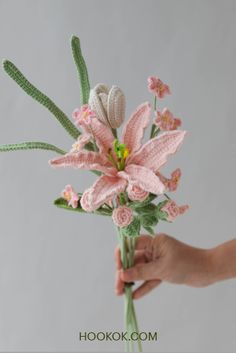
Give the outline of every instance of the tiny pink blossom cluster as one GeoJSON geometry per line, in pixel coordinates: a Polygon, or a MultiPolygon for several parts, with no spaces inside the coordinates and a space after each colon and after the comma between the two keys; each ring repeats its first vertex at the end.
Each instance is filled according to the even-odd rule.
{"type": "Polygon", "coordinates": [[[167,221],[172,222],[174,221],[177,216],[181,215],[186,212],[189,208],[189,206],[187,205],[178,206],[173,200],[168,200],[165,205],[161,208],[161,211],[163,211],[167,213],[167,221]]]}
{"type": "Polygon", "coordinates": [[[160,130],[167,131],[175,130],[179,127],[181,126],[181,121],[179,118],[175,118],[168,108],[165,108],[161,111],[163,112],[157,111],[156,110],[155,115],[154,124],[160,128],[160,130]]]}
{"type": "Polygon", "coordinates": [[[150,76],[149,78],[148,76],[148,87],[149,91],[155,95],[155,96],[159,98],[163,98],[165,95],[170,94],[171,94],[170,89],[168,85],[163,83],[160,78],[154,76],[150,76]]]}
{"type": "Polygon", "coordinates": [[[69,206],[70,206],[75,209],[76,208],[78,207],[79,196],[78,195],[74,190],[71,185],[66,185],[64,189],[61,194],[62,198],[66,200],[69,206]]]}
{"type": "Polygon", "coordinates": [[[73,111],[72,116],[75,121],[76,126],[80,126],[84,124],[89,125],[91,124],[91,119],[97,116],[95,112],[91,110],[90,106],[87,104],[84,105],[83,104],[79,110],[78,108],[73,111]]]}
{"type": "Polygon", "coordinates": [[[112,217],[114,224],[121,228],[126,227],[133,221],[133,213],[132,209],[126,206],[119,206],[113,210],[112,217]]]}

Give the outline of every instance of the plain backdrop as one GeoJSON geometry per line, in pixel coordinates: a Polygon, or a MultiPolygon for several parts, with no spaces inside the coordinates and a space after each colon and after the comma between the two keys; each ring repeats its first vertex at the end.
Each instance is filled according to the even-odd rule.
{"type": "MultiPolygon", "coordinates": [[[[180,187],[174,197],[179,204],[189,203],[192,209],[173,224],[160,224],[157,231],[168,233],[185,242],[199,247],[208,248],[235,237],[236,229],[235,210],[236,184],[236,101],[235,97],[236,63],[236,1],[142,0],[93,0],[79,1],[0,0],[0,57],[12,60],[30,80],[46,93],[70,116],[73,109],[79,106],[79,85],[70,50],[70,38],[72,34],[79,35],[88,67],[92,86],[100,82],[121,86],[127,98],[126,117],[141,103],[153,99],[147,89],[146,79],[150,75],[157,75],[170,85],[173,94],[158,104],[160,108],[167,106],[183,120],[183,128],[189,131],[186,140],[179,153],[170,160],[165,170],[167,174],[177,167],[181,167],[183,174],[180,187]]],[[[63,211],[53,206],[53,200],[57,198],[65,184],[71,183],[79,191],[83,191],[95,178],[91,173],[69,169],[53,170],[47,163],[55,153],[36,151],[0,154],[0,351],[122,351],[123,342],[79,342],[78,331],[121,331],[123,319],[123,300],[114,295],[114,267],[113,252],[117,241],[111,219],[63,211]]],[[[141,331],[159,331],[159,341],[143,343],[146,352],[235,352],[236,308],[235,303],[236,279],[200,289],[164,284],[136,304],[141,331]]],[[[27,96],[1,70],[0,75],[0,143],[36,140],[48,141],[68,151],[73,141],[50,113],[27,96]]]]}

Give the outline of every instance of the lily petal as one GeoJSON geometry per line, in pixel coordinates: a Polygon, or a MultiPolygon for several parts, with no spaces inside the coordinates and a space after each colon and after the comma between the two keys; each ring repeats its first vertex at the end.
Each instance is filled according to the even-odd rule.
{"type": "Polygon", "coordinates": [[[122,142],[125,143],[127,148],[129,149],[130,153],[134,153],[135,152],[141,147],[141,143],[144,133],[145,128],[148,126],[150,114],[151,110],[150,103],[146,102],[139,106],[135,112],[133,112],[131,116],[127,122],[124,128],[122,135],[122,142]]]}
{"type": "Polygon", "coordinates": [[[127,185],[127,181],[125,179],[117,177],[113,177],[105,175],[98,178],[97,180],[90,189],[90,193],[89,197],[90,201],[90,210],[94,210],[98,208],[108,200],[109,200],[116,195],[124,191],[127,185]]]}
{"type": "Polygon", "coordinates": [[[114,137],[110,128],[106,125],[102,123],[96,118],[95,117],[92,121],[90,126],[92,138],[93,136],[95,140],[97,145],[98,146],[101,153],[107,153],[109,148],[111,148],[114,140],[114,137]]]}
{"type": "Polygon", "coordinates": [[[138,152],[131,156],[129,163],[134,164],[140,165],[152,170],[155,174],[159,169],[159,168],[165,164],[168,156],[175,153],[178,149],[182,143],[185,135],[186,131],[173,130],[175,131],[169,131],[164,133],[157,137],[152,139],[142,146],[142,147],[138,152]]]}
{"type": "Polygon", "coordinates": [[[116,171],[115,168],[108,164],[106,157],[98,153],[90,151],[82,151],[78,153],[69,153],[66,155],[49,161],[49,162],[52,166],[59,167],[72,167],[81,169],[94,170],[100,171],[109,174],[113,175],[116,171]]]}
{"type": "Polygon", "coordinates": [[[159,177],[154,174],[151,170],[146,168],[147,167],[140,166],[131,164],[133,165],[128,165],[125,169],[125,171],[119,172],[118,171],[118,175],[126,179],[130,182],[134,182],[141,188],[146,191],[154,194],[159,195],[164,193],[165,188],[164,184],[160,181],[159,177]]]}

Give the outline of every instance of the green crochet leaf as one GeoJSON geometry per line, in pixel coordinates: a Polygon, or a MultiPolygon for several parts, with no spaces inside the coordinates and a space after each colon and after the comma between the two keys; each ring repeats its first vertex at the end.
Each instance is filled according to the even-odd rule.
{"type": "Polygon", "coordinates": [[[135,210],[139,208],[141,208],[151,203],[157,196],[158,195],[150,194],[145,200],[141,202],[139,201],[135,201],[131,202],[129,206],[133,209],[135,210]]]}
{"type": "Polygon", "coordinates": [[[124,236],[134,237],[139,235],[140,234],[140,230],[141,226],[139,217],[134,217],[134,219],[127,227],[119,228],[120,234],[122,234],[124,236]]]}
{"type": "Polygon", "coordinates": [[[168,214],[166,213],[168,212],[162,211],[159,210],[157,213],[158,220],[159,219],[165,221],[167,221],[168,214]]]}
{"type": "Polygon", "coordinates": [[[157,207],[156,206],[154,203],[150,203],[146,205],[141,207],[136,207],[135,211],[140,214],[150,214],[155,212],[157,207]]]}
{"type": "Polygon", "coordinates": [[[143,226],[143,227],[149,234],[154,235],[156,234],[153,228],[149,226],[143,226]]]}
{"type": "Polygon", "coordinates": [[[89,80],[88,73],[85,61],[83,57],[80,45],[80,41],[78,37],[74,36],[72,36],[71,41],[71,45],[74,62],[75,62],[78,73],[78,74],[80,81],[80,95],[81,105],[86,104],[88,103],[90,90],[90,85],[89,80]]]}
{"type": "Polygon", "coordinates": [[[143,227],[151,227],[156,226],[156,225],[158,222],[158,216],[156,214],[152,213],[151,214],[147,214],[143,215],[140,217],[141,223],[143,227]]]}
{"type": "Polygon", "coordinates": [[[43,142],[21,142],[23,143],[11,144],[4,144],[0,145],[0,152],[7,152],[21,150],[25,150],[38,149],[54,151],[55,152],[62,155],[66,154],[66,152],[59,148],[51,144],[43,142]]]}
{"type": "MultiPolygon", "coordinates": [[[[54,205],[60,208],[66,209],[66,210],[78,212],[83,213],[87,213],[79,204],[77,208],[75,208],[75,209],[70,206],[68,206],[68,204],[66,200],[62,198],[59,198],[54,201],[54,205]]],[[[106,208],[102,208],[102,207],[93,212],[94,213],[99,215],[110,216],[111,216],[112,211],[106,208]]]]}
{"type": "Polygon", "coordinates": [[[80,132],[61,109],[49,98],[45,94],[38,90],[35,86],[30,83],[13,63],[7,60],[3,61],[3,67],[5,71],[24,91],[35,100],[41,104],[51,112],[65,129],[74,139],[77,139],[80,134],[80,132]]]}
{"type": "Polygon", "coordinates": [[[159,202],[156,207],[157,207],[157,211],[159,211],[164,205],[165,207],[165,205],[168,201],[169,200],[165,200],[160,202],[159,202]]]}

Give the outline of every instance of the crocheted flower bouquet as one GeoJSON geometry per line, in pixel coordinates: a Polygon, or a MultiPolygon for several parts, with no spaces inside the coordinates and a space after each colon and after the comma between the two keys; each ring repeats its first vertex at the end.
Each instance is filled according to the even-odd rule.
{"type": "MultiPolygon", "coordinates": [[[[142,228],[151,235],[155,234],[154,228],[160,220],[171,222],[179,215],[184,213],[188,209],[188,205],[178,206],[174,200],[166,194],[176,190],[181,174],[180,169],[175,170],[168,179],[160,173],[160,169],[166,162],[168,157],[176,152],[182,143],[186,132],[178,130],[181,124],[181,120],[174,117],[172,113],[166,108],[161,111],[157,110],[157,99],[161,99],[170,92],[169,87],[156,77],[148,77],[148,88],[154,97],[154,110],[150,138],[146,143],[142,144],[144,133],[150,122],[151,112],[151,106],[147,101],[139,106],[124,124],[121,134],[116,130],[123,124],[125,117],[125,97],[121,89],[116,86],[109,87],[104,84],[98,84],[91,90],[87,69],[81,51],[79,38],[73,36],[71,42],[72,51],[80,82],[81,106],[72,113],[73,123],[66,115],[54,102],[30,83],[16,67],[13,63],[7,60],[3,61],[3,67],[6,73],[29,95],[49,110],[74,140],[69,152],[45,142],[26,142],[15,144],[0,145],[0,152],[33,149],[41,149],[53,151],[61,156],[50,159],[50,165],[56,167],[70,167],[89,170],[96,174],[97,178],[93,185],[83,192],[77,192],[68,184],[54,203],[57,207],[78,212],[96,214],[106,216],[111,216],[117,231],[122,263],[124,268],[133,267],[134,261],[135,242],[142,228]]],[[[132,284],[126,283],[124,288],[125,308],[125,327],[128,339],[126,348],[128,352],[133,350],[132,333],[139,332],[132,295],[132,284]]],[[[137,340],[139,352],[141,350],[141,341],[137,340]]]]}

